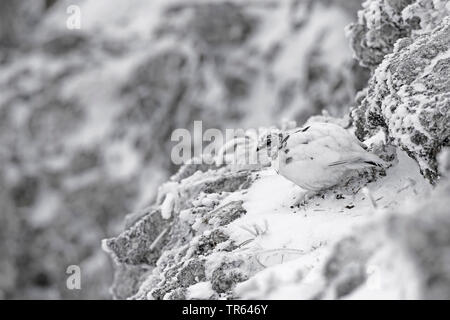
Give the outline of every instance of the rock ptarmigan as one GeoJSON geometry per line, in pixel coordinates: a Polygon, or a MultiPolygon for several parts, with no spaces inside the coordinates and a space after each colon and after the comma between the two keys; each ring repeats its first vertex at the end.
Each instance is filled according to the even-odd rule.
{"type": "Polygon", "coordinates": [[[305,201],[309,195],[325,190],[347,180],[353,176],[357,170],[361,170],[370,167],[385,167],[385,162],[375,155],[367,151],[364,145],[350,132],[338,125],[330,123],[313,123],[303,128],[294,130],[290,132],[276,135],[267,141],[266,146],[269,155],[274,147],[278,147],[277,157],[272,163],[278,173],[308,192],[298,199],[297,204],[305,201]]]}

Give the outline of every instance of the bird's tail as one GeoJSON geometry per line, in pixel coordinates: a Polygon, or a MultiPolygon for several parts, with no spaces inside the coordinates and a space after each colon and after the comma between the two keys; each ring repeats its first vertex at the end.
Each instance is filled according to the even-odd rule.
{"type": "Polygon", "coordinates": [[[366,153],[363,160],[364,162],[370,165],[375,166],[382,168],[386,168],[387,167],[387,163],[376,155],[371,153],[366,153]]]}

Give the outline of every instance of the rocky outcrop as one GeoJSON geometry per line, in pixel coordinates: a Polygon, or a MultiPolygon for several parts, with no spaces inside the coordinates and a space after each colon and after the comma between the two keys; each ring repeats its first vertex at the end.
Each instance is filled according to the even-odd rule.
{"type": "Polygon", "coordinates": [[[382,64],[377,68],[361,101],[360,106],[352,112],[356,123],[358,137],[363,140],[372,135],[382,128],[386,131],[392,143],[406,150],[411,157],[418,161],[422,173],[430,182],[435,182],[439,175],[436,158],[442,147],[449,146],[450,130],[448,126],[450,118],[450,83],[447,79],[450,65],[450,20],[445,19],[431,32],[418,36],[414,39],[406,38],[398,41],[392,54],[386,56],[382,64]]]}
{"type": "MultiPolygon", "coordinates": [[[[188,288],[198,283],[209,282],[208,298],[218,298],[220,294],[231,298],[234,285],[247,279],[244,266],[250,267],[245,254],[233,252],[240,246],[231,240],[223,228],[246,213],[241,201],[232,201],[220,206],[221,200],[231,193],[243,191],[250,187],[255,177],[250,171],[230,172],[225,168],[212,168],[204,172],[198,171],[178,181],[176,175],[172,181],[161,187],[159,197],[163,203],[142,213],[140,218],[117,237],[104,240],[103,247],[112,256],[117,268],[113,292],[115,298],[156,299],[185,299],[188,295],[188,288]],[[168,206],[166,201],[172,201],[168,206]],[[146,272],[146,277],[141,276],[146,272]]],[[[185,166],[181,171],[186,172],[185,166]]]]}

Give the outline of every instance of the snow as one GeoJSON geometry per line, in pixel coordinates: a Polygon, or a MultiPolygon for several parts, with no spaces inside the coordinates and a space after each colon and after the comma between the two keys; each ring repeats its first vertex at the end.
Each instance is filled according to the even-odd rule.
{"type": "Polygon", "coordinates": [[[174,195],[172,193],[168,193],[166,196],[164,201],[161,206],[161,216],[165,219],[169,219],[171,218],[173,209],[174,209],[175,199],[174,195]]]}
{"type": "Polygon", "coordinates": [[[188,288],[187,299],[209,299],[215,293],[211,286],[211,282],[207,281],[205,282],[200,282],[193,285],[188,288]]]}
{"type": "MultiPolygon", "coordinates": [[[[402,151],[398,151],[399,164],[389,169],[386,176],[367,186],[368,191],[376,203],[376,209],[362,190],[354,195],[344,195],[345,199],[336,199],[335,194],[326,194],[325,199],[313,197],[304,209],[290,208],[297,194],[302,190],[270,169],[261,172],[258,180],[246,191],[231,195],[222,201],[243,200],[247,214],[227,226],[227,232],[236,243],[246,243],[243,250],[253,252],[257,260],[264,266],[263,270],[247,281],[238,285],[236,291],[241,297],[250,299],[255,298],[254,293],[267,292],[267,299],[310,299],[321,287],[323,280],[320,276],[323,265],[337,240],[341,239],[357,228],[384,217],[387,209],[391,211],[406,205],[419,194],[424,194],[432,189],[420,174],[417,164],[402,151]],[[254,224],[262,231],[267,224],[267,231],[257,235],[249,231],[254,224]],[[282,283],[280,291],[270,287],[272,277],[277,284],[282,283]],[[300,285],[295,281],[304,278],[300,285]],[[260,286],[270,286],[265,288],[260,286]]],[[[375,260],[367,272],[374,272],[370,268],[386,270],[390,278],[383,280],[380,289],[375,290],[370,286],[371,280],[367,286],[362,288],[350,298],[388,298],[413,297],[415,291],[412,283],[408,293],[399,292],[396,283],[409,283],[403,281],[408,275],[393,282],[399,271],[391,270],[389,266],[378,266],[375,260]]],[[[384,135],[380,134],[374,140],[382,139],[384,135]]]]}
{"type": "Polygon", "coordinates": [[[407,259],[399,248],[392,246],[379,250],[376,254],[368,263],[366,271],[367,281],[344,299],[351,300],[368,299],[373,300],[392,300],[419,299],[419,286],[417,272],[414,267],[409,264],[407,259]]]}

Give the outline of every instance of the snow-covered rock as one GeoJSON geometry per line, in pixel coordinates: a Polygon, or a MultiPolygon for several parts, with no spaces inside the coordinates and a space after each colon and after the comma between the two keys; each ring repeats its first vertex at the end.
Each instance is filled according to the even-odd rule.
{"type": "Polygon", "coordinates": [[[450,68],[450,21],[447,17],[432,31],[418,36],[414,39],[405,38],[397,42],[393,53],[386,56],[380,66],[376,69],[362,100],[359,106],[353,110],[353,115],[356,125],[356,134],[361,139],[365,139],[377,132],[381,128],[385,130],[390,140],[393,144],[402,148],[413,158],[418,162],[423,175],[432,182],[435,182],[439,175],[436,158],[442,147],[450,146],[450,84],[448,76],[450,68]]]}

